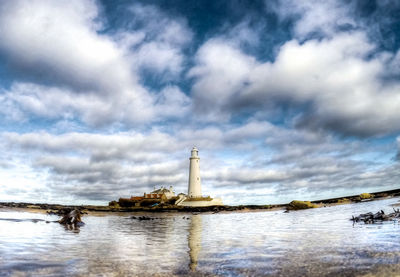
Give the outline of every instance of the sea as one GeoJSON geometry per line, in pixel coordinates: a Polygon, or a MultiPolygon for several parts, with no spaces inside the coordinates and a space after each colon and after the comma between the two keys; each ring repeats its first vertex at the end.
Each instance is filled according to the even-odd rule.
{"type": "Polygon", "coordinates": [[[400,224],[396,221],[375,224],[353,223],[350,219],[352,215],[383,210],[387,213],[393,212],[393,205],[399,204],[399,197],[381,200],[296,211],[286,213],[282,210],[242,212],[228,212],[195,214],[189,213],[119,213],[84,215],[82,219],[86,224],[75,231],[54,222],[60,217],[41,213],[21,212],[4,208],[0,208],[0,276],[400,276],[400,224]],[[152,217],[152,220],[138,220],[140,216],[152,217]]]}

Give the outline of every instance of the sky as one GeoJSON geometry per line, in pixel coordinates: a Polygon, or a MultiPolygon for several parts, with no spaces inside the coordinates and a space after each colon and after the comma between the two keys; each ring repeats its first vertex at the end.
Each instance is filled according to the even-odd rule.
{"type": "Polygon", "coordinates": [[[285,203],[294,199],[312,200],[399,188],[400,182],[400,2],[385,0],[316,0],[312,1],[282,0],[202,0],[144,0],[140,1],[114,0],[0,0],[0,178],[0,201],[72,204],[106,204],[112,200],[151,191],[156,186],[173,186],[176,193],[187,192],[190,149],[195,145],[199,150],[203,194],[222,198],[225,204],[264,204],[285,203]]]}

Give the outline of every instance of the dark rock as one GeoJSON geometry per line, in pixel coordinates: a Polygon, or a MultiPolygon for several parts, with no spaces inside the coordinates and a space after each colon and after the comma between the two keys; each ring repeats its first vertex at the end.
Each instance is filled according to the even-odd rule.
{"type": "Polygon", "coordinates": [[[378,212],[374,214],[370,212],[363,214],[358,215],[360,216],[352,216],[351,220],[354,222],[364,222],[365,224],[369,224],[376,223],[384,221],[390,221],[397,220],[397,218],[400,218],[400,209],[394,209],[394,212],[387,215],[385,214],[383,210],[379,211],[378,212]]]}
{"type": "Polygon", "coordinates": [[[64,215],[58,222],[63,225],[70,226],[74,228],[76,228],[83,225],[84,224],[81,219],[81,212],[77,209],[76,209],[69,211],[70,212],[64,214],[64,215]]]}
{"type": "Polygon", "coordinates": [[[49,215],[61,215],[57,212],[51,211],[47,211],[45,212],[49,215]]]}

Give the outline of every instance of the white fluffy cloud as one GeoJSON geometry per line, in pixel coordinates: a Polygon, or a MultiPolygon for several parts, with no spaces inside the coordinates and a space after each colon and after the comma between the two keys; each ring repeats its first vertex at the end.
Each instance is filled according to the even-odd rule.
{"type": "Polygon", "coordinates": [[[11,68],[20,74],[22,81],[16,83],[1,96],[1,102],[11,113],[7,113],[9,119],[27,117],[31,115],[54,119],[75,118],[93,126],[99,126],[117,122],[132,124],[162,119],[168,116],[182,115],[182,111],[189,103],[189,99],[178,89],[167,89],[159,96],[155,93],[149,91],[140,84],[138,70],[144,66],[161,71],[166,70],[176,74],[180,72],[183,59],[181,48],[190,38],[190,33],[186,27],[158,12],[157,16],[166,24],[165,29],[174,32],[169,34],[160,30],[154,41],[143,41],[153,32],[146,25],[144,29],[126,33],[125,40],[101,33],[103,23],[99,18],[100,11],[95,1],[31,1],[19,0],[1,4],[0,10],[0,51],[3,56],[7,56],[11,68]],[[165,112],[165,103],[169,103],[178,99],[173,108],[165,112]],[[126,46],[130,43],[140,44],[139,49],[132,49],[126,46]],[[179,36],[185,36],[181,41],[177,40],[179,36]],[[33,78],[35,82],[27,82],[33,78]]]}
{"type": "MultiPolygon", "coordinates": [[[[38,70],[41,77],[50,82],[54,81],[77,89],[102,91],[111,93],[111,90],[121,90],[126,89],[135,84],[136,80],[130,73],[129,65],[124,60],[124,54],[112,40],[97,33],[101,28],[101,22],[97,21],[98,9],[94,1],[32,1],[17,0],[1,4],[0,29],[2,38],[0,48],[8,55],[16,67],[23,69],[38,70]]],[[[140,93],[140,91],[132,91],[132,93],[140,93]]]]}
{"type": "Polygon", "coordinates": [[[214,120],[229,119],[224,112],[241,92],[244,88],[246,82],[253,69],[256,65],[255,59],[242,53],[237,49],[231,46],[222,40],[210,40],[198,50],[196,57],[196,66],[189,71],[188,76],[196,79],[192,89],[193,91],[194,106],[197,111],[203,113],[214,120]]]}
{"type": "MultiPolygon", "coordinates": [[[[214,121],[228,121],[248,113],[271,119],[282,106],[288,107],[292,112],[284,114],[294,125],[314,129],[326,129],[346,135],[367,136],[379,136],[400,131],[399,117],[400,113],[400,84],[397,79],[399,54],[386,52],[372,39],[373,35],[365,22],[354,18],[355,5],[332,0],[326,1],[296,1],[288,0],[279,2],[274,9],[282,20],[292,19],[293,27],[293,38],[280,45],[271,61],[263,61],[248,53],[237,42],[236,38],[223,35],[210,39],[199,48],[195,57],[196,63],[187,76],[194,78],[192,93],[194,105],[199,111],[206,113],[204,119],[214,121]]],[[[247,26],[242,24],[241,29],[246,30],[247,26]]],[[[265,3],[270,8],[271,3],[265,3]]]]}
{"type": "Polygon", "coordinates": [[[75,120],[82,121],[90,126],[103,126],[118,122],[132,125],[138,122],[142,122],[168,119],[182,116],[187,113],[190,107],[191,103],[190,99],[178,88],[174,86],[165,87],[162,91],[151,96],[151,103],[140,107],[133,96],[119,97],[106,96],[95,93],[83,93],[77,94],[69,89],[57,87],[50,87],[29,83],[14,83],[9,90],[6,90],[0,97],[0,104],[4,107],[0,112],[7,118],[11,120],[27,121],[32,117],[49,119],[54,120],[75,120]]]}
{"type": "Polygon", "coordinates": [[[390,54],[372,55],[375,47],[362,32],[337,34],[334,38],[318,40],[309,40],[303,43],[293,40],[286,42],[280,49],[274,62],[261,63],[237,49],[218,41],[212,40],[203,45],[197,54],[197,64],[189,73],[196,78],[193,88],[193,97],[196,106],[203,107],[211,113],[222,110],[227,118],[242,108],[258,109],[267,108],[282,101],[297,106],[310,105],[310,108],[301,110],[299,124],[314,128],[327,128],[347,134],[364,135],[373,135],[389,133],[400,130],[399,118],[400,114],[400,97],[398,93],[400,86],[397,82],[386,84],[381,79],[385,73],[385,67],[390,54]]]}
{"type": "MultiPolygon", "coordinates": [[[[141,68],[149,70],[153,72],[164,73],[164,77],[167,80],[179,77],[184,65],[185,57],[182,51],[191,41],[193,35],[184,19],[176,18],[172,19],[167,16],[159,9],[153,6],[146,6],[135,4],[130,9],[132,16],[128,25],[134,27],[139,24],[142,26],[138,34],[143,34],[139,43],[135,40],[127,46],[136,50],[131,55],[134,66],[140,70],[141,68]],[[150,18],[156,20],[148,20],[150,18]]],[[[128,37],[138,33],[138,30],[128,31],[128,37]]],[[[125,29],[125,36],[127,35],[125,29]]]]}

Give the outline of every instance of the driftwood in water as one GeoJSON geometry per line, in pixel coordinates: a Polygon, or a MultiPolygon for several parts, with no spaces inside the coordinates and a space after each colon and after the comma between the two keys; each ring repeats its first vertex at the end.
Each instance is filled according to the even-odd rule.
{"type": "Polygon", "coordinates": [[[137,216],[132,216],[131,219],[135,219],[140,221],[145,220],[162,220],[166,218],[153,217],[143,216],[135,217],[137,216]]]}
{"type": "Polygon", "coordinates": [[[81,212],[77,209],[75,209],[71,211],[66,213],[58,222],[63,225],[74,227],[78,227],[83,225],[84,224],[81,219],[81,212]]]}
{"type": "Polygon", "coordinates": [[[374,214],[371,212],[363,214],[359,214],[361,215],[355,217],[353,216],[351,220],[354,222],[363,222],[367,224],[385,221],[398,220],[400,217],[400,209],[394,209],[394,212],[386,215],[383,210],[379,211],[378,212],[374,214]]]}

